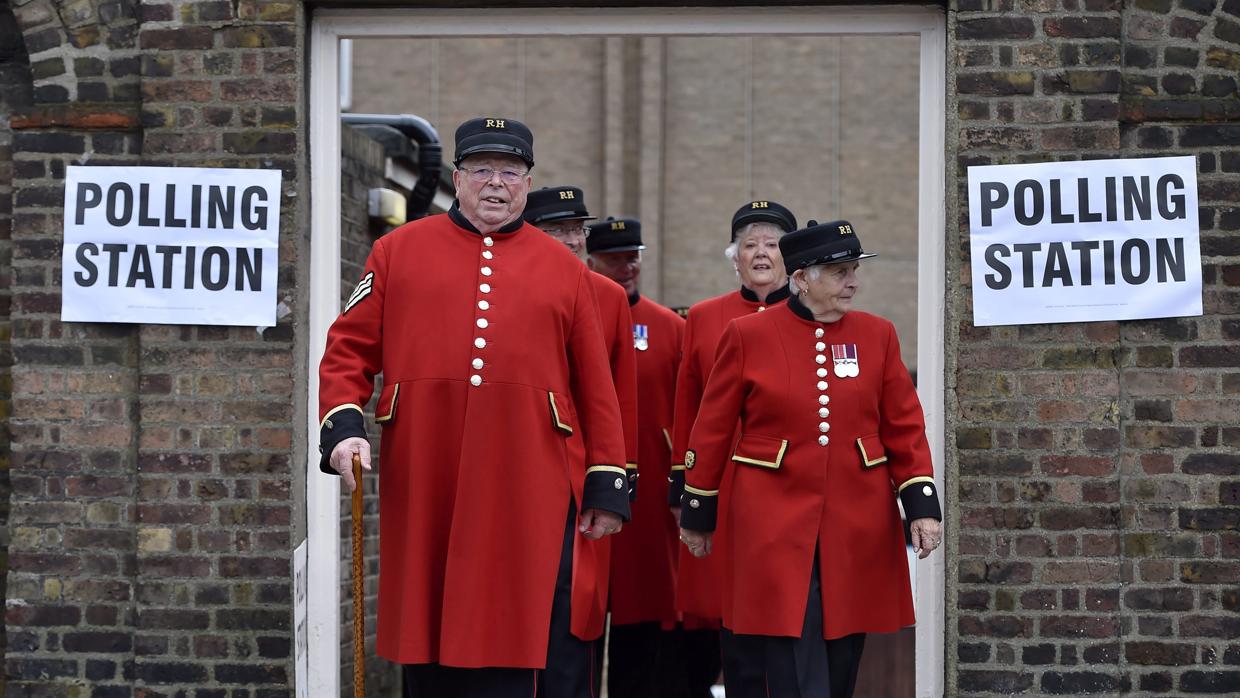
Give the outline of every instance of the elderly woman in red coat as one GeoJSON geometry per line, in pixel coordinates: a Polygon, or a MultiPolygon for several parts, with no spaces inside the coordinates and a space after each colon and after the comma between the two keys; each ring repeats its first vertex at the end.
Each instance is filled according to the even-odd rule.
{"type": "MultiPolygon", "coordinates": [[[[681,361],[676,382],[673,427],[670,438],[674,459],[669,478],[669,504],[678,511],[684,488],[685,467],[682,460],[722,334],[728,323],[735,318],[763,312],[789,298],[788,285],[777,241],[798,227],[793,212],[775,201],[762,199],[751,201],[738,208],[731,221],[731,242],[725,253],[733,263],[741,288],[697,303],[688,311],[681,361]]],[[[712,685],[722,669],[727,690],[735,694],[734,685],[755,673],[755,667],[739,664],[733,636],[726,628],[720,629],[722,614],[719,580],[724,554],[700,560],[684,553],[679,558],[676,597],[677,610],[682,612],[690,698],[709,698],[712,685]]],[[[721,543],[727,535],[725,531],[719,533],[721,543]]]]}
{"type": "Polygon", "coordinates": [[[725,330],[685,456],[686,480],[681,522],[682,538],[695,557],[710,554],[717,521],[719,491],[727,470],[731,475],[726,527],[731,538],[723,572],[723,623],[737,635],[738,645],[765,666],[765,679],[745,687],[741,696],[818,697],[850,695],[861,653],[856,650],[843,667],[829,656],[830,640],[874,632],[892,632],[915,622],[898,497],[911,524],[912,543],[923,558],[940,545],[941,517],[922,410],[890,321],[851,308],[858,286],[858,261],[867,258],[851,225],[844,220],[820,225],[811,220],[807,228],[782,237],[779,244],[794,295],[787,304],[732,321],[725,330]]]}

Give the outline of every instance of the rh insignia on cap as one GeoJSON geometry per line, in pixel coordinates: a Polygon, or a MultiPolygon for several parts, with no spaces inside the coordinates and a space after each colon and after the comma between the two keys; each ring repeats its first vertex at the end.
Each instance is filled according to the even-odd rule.
{"type": "Polygon", "coordinates": [[[504,119],[486,119],[485,124],[485,128],[497,128],[502,129],[506,128],[504,119]]]}
{"type": "Polygon", "coordinates": [[[568,190],[564,190],[559,192],[559,198],[562,200],[571,200],[575,199],[575,192],[568,190]]]}
{"type": "Polygon", "coordinates": [[[751,209],[764,209],[769,208],[769,202],[765,201],[756,201],[751,204],[751,209]]]}
{"type": "Polygon", "coordinates": [[[841,235],[850,235],[854,234],[850,224],[847,224],[838,226],[839,231],[841,235]]]}
{"type": "Polygon", "coordinates": [[[612,221],[610,226],[611,230],[625,230],[625,221],[612,221]]]}

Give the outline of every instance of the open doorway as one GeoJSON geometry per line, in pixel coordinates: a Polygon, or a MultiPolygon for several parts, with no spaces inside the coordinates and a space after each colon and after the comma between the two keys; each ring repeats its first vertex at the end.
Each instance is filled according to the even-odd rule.
{"type": "MultiPolygon", "coordinates": [[[[735,287],[734,276],[722,256],[728,220],[738,201],[766,197],[788,204],[802,220],[848,218],[883,255],[866,267],[869,279],[860,307],[894,320],[904,341],[905,361],[917,376],[939,475],[943,468],[943,231],[944,17],[938,10],[796,9],[784,10],[323,11],[315,14],[311,50],[311,147],[313,186],[311,365],[316,367],[328,326],[338,311],[341,286],[340,201],[339,40],[352,38],[351,110],[359,112],[416,113],[438,126],[450,161],[452,129],[466,117],[495,113],[521,119],[533,128],[540,155],[534,186],[572,183],[584,187],[592,212],[642,218],[648,250],[642,292],[668,306],[684,306],[735,287]]],[[[316,581],[341,579],[337,484],[327,478],[309,478],[310,619],[310,695],[340,695],[340,586],[316,581]]],[[[943,676],[943,557],[940,553],[914,566],[918,626],[903,637],[877,639],[867,651],[885,682],[907,677],[907,689],[874,679],[857,694],[941,696],[943,676]]],[[[312,377],[310,404],[317,404],[317,386],[312,377]]]]}

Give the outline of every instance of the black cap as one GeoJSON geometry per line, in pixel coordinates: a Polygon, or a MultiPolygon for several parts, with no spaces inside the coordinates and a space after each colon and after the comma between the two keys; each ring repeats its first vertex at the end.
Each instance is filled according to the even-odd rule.
{"type": "Polygon", "coordinates": [[[641,239],[641,224],[637,219],[629,218],[615,218],[609,217],[605,220],[589,225],[589,235],[586,240],[587,252],[591,254],[598,252],[619,252],[645,249],[641,239]]]}
{"type": "Polygon", "coordinates": [[[776,225],[786,233],[796,230],[797,224],[795,216],[785,207],[773,201],[765,200],[756,200],[743,205],[737,210],[732,219],[731,236],[731,241],[735,242],[740,230],[750,223],[765,222],[776,225]]]}
{"type": "Polygon", "coordinates": [[[459,126],[455,135],[455,164],[459,165],[464,158],[477,153],[495,153],[513,155],[521,159],[531,168],[534,164],[532,144],[533,138],[531,131],[521,122],[511,119],[494,117],[469,119],[459,126]]]}
{"type": "Polygon", "coordinates": [[[571,186],[562,186],[558,187],[546,187],[529,193],[523,215],[525,220],[534,225],[564,220],[591,220],[597,218],[588,214],[582,189],[571,186]]]}
{"type": "Polygon", "coordinates": [[[858,260],[876,256],[863,251],[858,237],[848,221],[840,220],[822,224],[810,219],[805,229],[797,230],[782,237],[779,241],[779,246],[787,273],[817,264],[830,264],[858,260]]]}

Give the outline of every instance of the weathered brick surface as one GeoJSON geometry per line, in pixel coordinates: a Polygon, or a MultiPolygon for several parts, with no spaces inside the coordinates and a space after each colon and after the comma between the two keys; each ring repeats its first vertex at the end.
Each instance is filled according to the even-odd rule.
{"type": "Polygon", "coordinates": [[[1182,0],[993,2],[958,0],[949,12],[950,82],[957,108],[949,112],[949,215],[950,265],[968,285],[966,165],[1066,159],[1188,154],[1198,158],[1206,316],[1139,322],[973,328],[967,289],[952,298],[949,350],[952,445],[955,542],[948,581],[949,695],[1234,693],[1240,682],[1217,658],[1240,658],[1240,631],[1232,602],[1238,568],[1237,441],[1223,438],[1240,410],[1234,333],[1236,306],[1236,193],[1240,188],[1235,122],[1240,121],[1235,83],[1240,57],[1233,3],[1182,0]]]}
{"type": "MultiPolygon", "coordinates": [[[[22,46],[0,51],[0,83],[6,103],[0,136],[0,256],[13,359],[6,672],[11,695],[136,695],[289,696],[291,607],[288,558],[300,517],[296,473],[301,470],[305,345],[292,320],[305,317],[305,203],[308,191],[303,123],[305,9],[298,1],[14,0],[0,11],[22,46]],[[59,323],[60,193],[66,165],[83,162],[276,167],[285,173],[279,299],[292,314],[274,329],[70,324],[59,323]]],[[[1227,694],[1240,690],[1240,475],[1237,471],[1240,341],[1240,6],[1233,0],[957,0],[949,3],[948,200],[949,283],[948,695],[1227,694]],[[1181,153],[1198,156],[1206,316],[1174,320],[976,329],[970,322],[964,166],[971,164],[1181,153]]],[[[344,258],[355,265],[367,247],[358,227],[344,258]]],[[[345,267],[343,287],[352,286],[357,268],[345,267]]]]}
{"type": "Polygon", "coordinates": [[[301,74],[272,66],[301,64],[304,17],[299,3],[283,16],[238,19],[230,2],[146,3],[129,0],[26,0],[12,5],[29,57],[30,102],[11,114],[12,133],[0,129],[1,254],[12,232],[11,279],[13,342],[12,495],[6,625],[12,639],[6,658],[9,695],[291,696],[291,555],[297,523],[294,473],[302,467],[305,380],[295,357],[305,356],[289,315],[304,303],[294,284],[302,257],[304,153],[301,74]],[[274,328],[96,324],[59,322],[61,210],[65,166],[84,163],[278,168],[284,173],[278,298],[286,318],[274,328]],[[228,100],[223,84],[257,82],[240,100],[228,100]],[[256,43],[226,38],[261,35],[256,43]]]}

